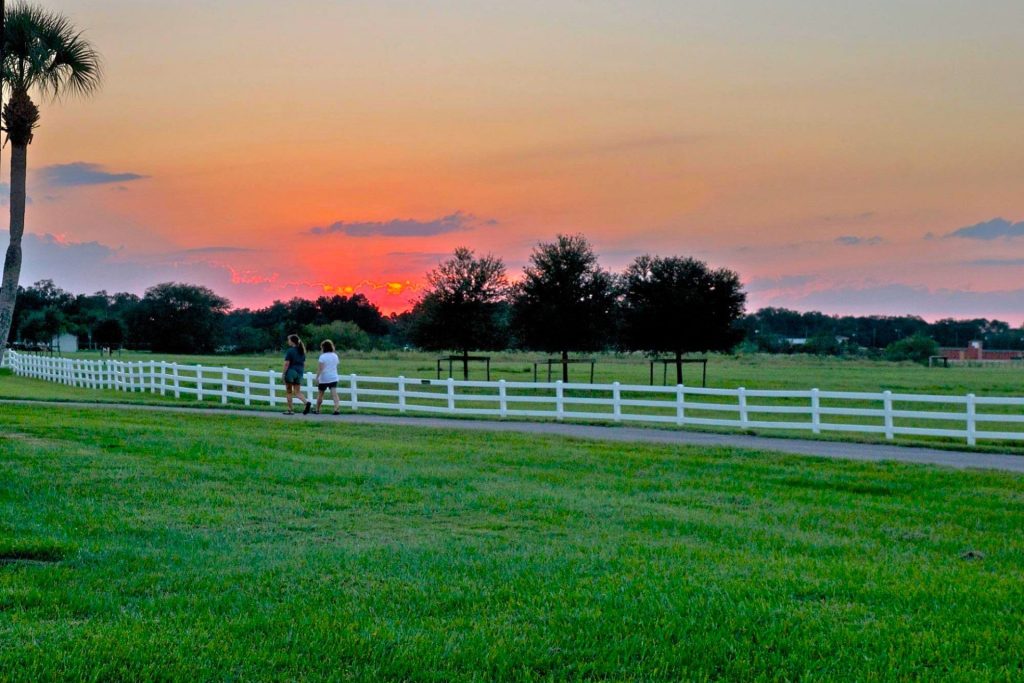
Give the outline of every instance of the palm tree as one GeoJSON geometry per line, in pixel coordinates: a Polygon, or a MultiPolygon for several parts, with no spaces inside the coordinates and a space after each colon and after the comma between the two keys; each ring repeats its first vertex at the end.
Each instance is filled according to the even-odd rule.
{"type": "Polygon", "coordinates": [[[100,81],[100,60],[98,54],[66,16],[32,5],[17,2],[4,14],[2,83],[10,92],[10,99],[2,106],[3,129],[11,146],[10,209],[10,243],[6,253],[0,295],[0,349],[6,343],[10,330],[20,273],[22,257],[21,243],[25,225],[27,150],[40,119],[39,109],[30,96],[34,92],[46,99],[56,100],[65,95],[88,95],[98,88],[100,81]]]}

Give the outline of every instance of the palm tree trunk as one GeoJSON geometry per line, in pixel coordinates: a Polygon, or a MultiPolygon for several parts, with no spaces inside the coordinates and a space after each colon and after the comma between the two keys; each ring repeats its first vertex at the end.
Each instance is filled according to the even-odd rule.
{"type": "Polygon", "coordinates": [[[21,246],[25,224],[27,153],[27,145],[12,143],[10,198],[10,242],[6,254],[0,291],[0,348],[6,343],[10,333],[22,261],[22,250],[21,246]]]}

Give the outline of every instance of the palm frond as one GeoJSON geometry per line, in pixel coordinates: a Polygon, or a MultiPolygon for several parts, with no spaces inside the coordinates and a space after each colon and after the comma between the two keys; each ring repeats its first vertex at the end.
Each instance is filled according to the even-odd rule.
{"type": "Polygon", "coordinates": [[[102,66],[99,54],[67,17],[39,6],[21,2],[13,5],[7,12],[4,35],[5,51],[3,78],[12,88],[27,91],[36,88],[44,96],[58,98],[66,94],[87,96],[98,88],[102,75],[102,66]]]}

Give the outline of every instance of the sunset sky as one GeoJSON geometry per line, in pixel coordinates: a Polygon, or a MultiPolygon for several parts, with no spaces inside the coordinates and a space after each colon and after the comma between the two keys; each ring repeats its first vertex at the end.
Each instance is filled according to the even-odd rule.
{"type": "MultiPolygon", "coordinates": [[[[47,103],[30,154],[29,196],[23,284],[47,277],[73,292],[136,290],[168,279],[205,284],[244,307],[279,298],[361,290],[388,312],[407,307],[426,271],[457,245],[502,255],[515,276],[535,244],[560,232],[582,232],[592,240],[606,268],[619,269],[640,253],[692,255],[737,270],[748,287],[750,309],[770,305],[831,312],[997,317],[1024,324],[1024,5],[1020,0],[775,0],[483,1],[46,0],[44,4],[69,14],[104,55],[105,83],[94,99],[47,103]]],[[[9,181],[9,154],[5,154],[2,182],[9,181]]]]}

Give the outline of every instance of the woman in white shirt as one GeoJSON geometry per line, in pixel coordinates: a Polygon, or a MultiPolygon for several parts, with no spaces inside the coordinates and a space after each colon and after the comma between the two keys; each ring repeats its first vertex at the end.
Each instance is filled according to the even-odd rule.
{"type": "Polygon", "coordinates": [[[322,353],[319,357],[317,374],[318,394],[316,402],[316,413],[319,414],[324,396],[327,390],[331,390],[334,404],[334,415],[340,415],[340,403],[337,391],[337,386],[339,379],[338,368],[340,360],[335,350],[335,346],[331,340],[325,340],[320,344],[322,353]]]}

